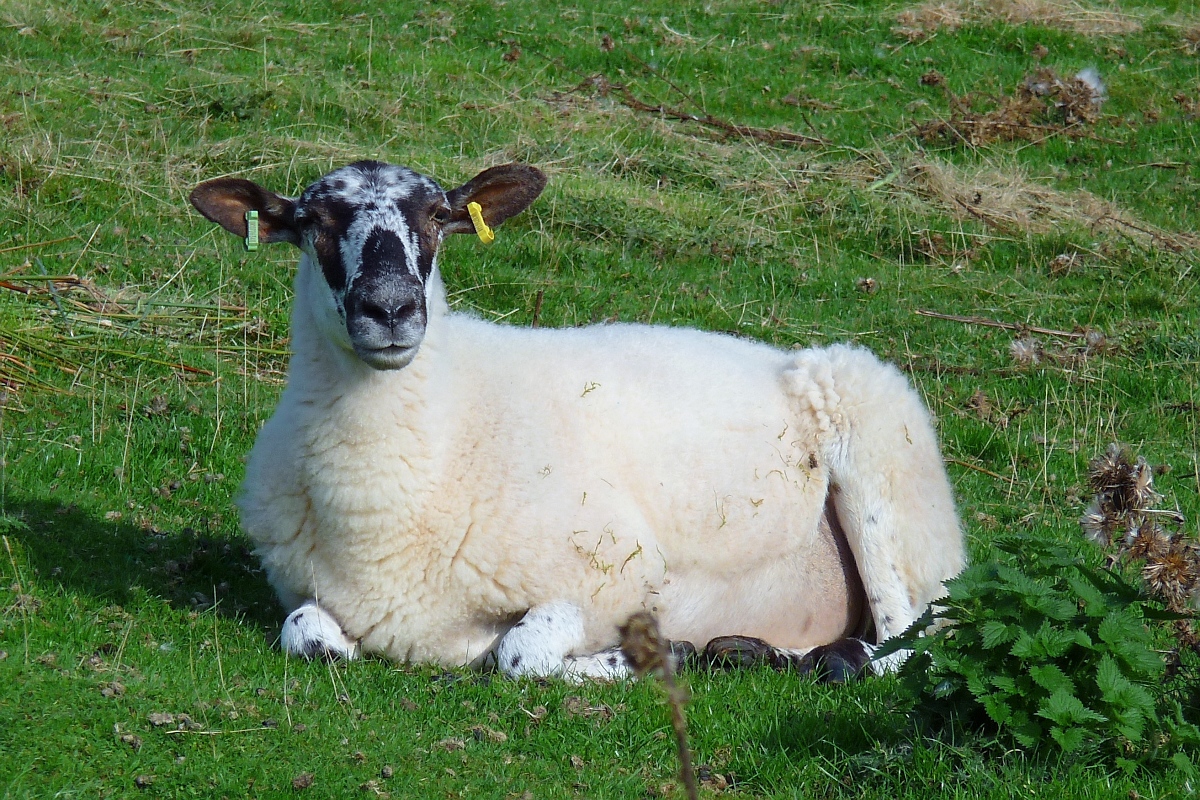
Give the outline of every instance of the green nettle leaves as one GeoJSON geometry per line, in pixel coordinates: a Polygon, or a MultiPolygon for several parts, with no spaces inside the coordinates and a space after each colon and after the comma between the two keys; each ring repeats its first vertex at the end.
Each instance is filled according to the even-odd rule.
{"type": "Polygon", "coordinates": [[[1158,719],[1154,692],[1164,673],[1164,659],[1154,649],[1145,618],[1159,617],[1139,590],[1111,571],[1092,569],[1065,550],[1031,537],[1010,537],[998,543],[1001,559],[973,565],[947,584],[948,596],[940,608],[928,613],[901,636],[885,645],[880,654],[908,648],[913,654],[899,670],[903,685],[918,698],[918,712],[954,715],[965,721],[988,719],[1023,747],[1033,747],[1049,737],[1066,753],[1107,742],[1139,746],[1158,719]],[[934,635],[920,636],[931,624],[940,626],[934,635]]]}

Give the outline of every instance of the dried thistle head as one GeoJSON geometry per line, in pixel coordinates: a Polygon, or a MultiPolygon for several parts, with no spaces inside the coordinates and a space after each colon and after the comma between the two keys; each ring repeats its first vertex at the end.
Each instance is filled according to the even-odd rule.
{"type": "Polygon", "coordinates": [[[1029,336],[1026,336],[1012,341],[1009,347],[1010,357],[1020,366],[1036,366],[1045,358],[1045,350],[1042,342],[1029,336]]]}
{"type": "Polygon", "coordinates": [[[977,388],[974,393],[966,402],[966,408],[974,410],[978,415],[980,419],[986,420],[990,420],[996,412],[996,408],[990,397],[981,389],[977,388]]]}
{"type": "Polygon", "coordinates": [[[1081,518],[1080,523],[1083,534],[1090,541],[1104,547],[1110,546],[1119,522],[1119,517],[1105,508],[1099,496],[1096,496],[1091,502],[1081,518]]]}
{"type": "Polygon", "coordinates": [[[1104,332],[1100,330],[1092,328],[1088,328],[1084,332],[1085,355],[1090,356],[1102,354],[1110,350],[1110,344],[1104,332]]]}
{"type": "Polygon", "coordinates": [[[855,284],[857,291],[867,294],[873,294],[877,292],[879,288],[878,282],[875,278],[869,277],[861,277],[856,280],[855,284]]]}
{"type": "Polygon", "coordinates": [[[1143,457],[1139,456],[1131,471],[1131,478],[1127,491],[1128,507],[1139,510],[1147,508],[1158,496],[1153,487],[1153,470],[1143,457]]]}
{"type": "Polygon", "coordinates": [[[646,610],[634,614],[618,629],[621,638],[620,645],[623,654],[637,676],[641,677],[651,673],[661,676],[669,670],[669,649],[666,641],[662,636],[655,616],[646,610]]]}
{"type": "Polygon", "coordinates": [[[1200,582],[1200,553],[1195,545],[1179,540],[1173,540],[1165,553],[1157,554],[1147,560],[1142,572],[1142,576],[1148,588],[1155,594],[1164,599],[1172,610],[1183,611],[1189,599],[1196,593],[1198,580],[1200,582]]]}
{"type": "Polygon", "coordinates": [[[1183,33],[1184,47],[1192,54],[1200,53],[1200,25],[1193,25],[1185,30],[1183,33]]]}
{"type": "Polygon", "coordinates": [[[1091,461],[1088,468],[1088,482],[1105,510],[1118,515],[1145,510],[1158,496],[1153,487],[1153,470],[1142,456],[1134,462],[1128,450],[1113,442],[1108,446],[1105,452],[1091,461]]]}
{"type": "Polygon", "coordinates": [[[1170,538],[1166,536],[1159,525],[1149,518],[1143,517],[1133,530],[1131,539],[1128,543],[1128,554],[1132,559],[1145,561],[1162,556],[1169,551],[1171,544],[1170,538]]]}
{"type": "Polygon", "coordinates": [[[1066,252],[1056,255],[1049,263],[1050,273],[1056,275],[1068,272],[1075,267],[1079,259],[1078,253],[1074,252],[1066,252]]]}
{"type": "Polygon", "coordinates": [[[1097,494],[1110,492],[1113,488],[1124,484],[1128,482],[1132,466],[1128,450],[1117,443],[1110,443],[1104,453],[1091,460],[1088,467],[1088,480],[1090,488],[1097,494]]]}

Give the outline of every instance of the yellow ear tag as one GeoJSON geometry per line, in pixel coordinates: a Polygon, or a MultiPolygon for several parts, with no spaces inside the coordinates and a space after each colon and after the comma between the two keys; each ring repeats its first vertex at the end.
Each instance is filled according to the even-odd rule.
{"type": "Polygon", "coordinates": [[[489,244],[493,242],[495,238],[494,232],[486,223],[483,218],[480,204],[476,202],[468,202],[467,208],[479,239],[485,244],[489,244]]]}

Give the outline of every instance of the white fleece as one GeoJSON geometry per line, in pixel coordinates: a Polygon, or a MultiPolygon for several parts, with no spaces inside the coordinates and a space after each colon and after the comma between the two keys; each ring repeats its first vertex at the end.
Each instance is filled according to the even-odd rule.
{"type": "Polygon", "coordinates": [[[900,373],[863,350],[844,346],[793,351],[695,330],[625,324],[563,330],[514,328],[447,311],[440,281],[432,275],[428,330],[415,360],[401,371],[373,371],[329,335],[319,267],[305,254],[299,267],[289,382],[274,416],[262,430],[250,458],[240,504],[244,527],[257,546],[273,585],[289,609],[314,596],[363,652],[450,665],[479,663],[529,609],[565,603],[579,611],[566,656],[588,656],[615,644],[617,625],[642,608],[657,612],[665,636],[702,645],[719,634],[758,636],[781,648],[807,648],[858,632],[864,588],[879,638],[904,629],[964,565],[962,538],[932,424],[920,400],[900,373]],[[835,510],[857,570],[837,542],[826,513],[835,510]]]}

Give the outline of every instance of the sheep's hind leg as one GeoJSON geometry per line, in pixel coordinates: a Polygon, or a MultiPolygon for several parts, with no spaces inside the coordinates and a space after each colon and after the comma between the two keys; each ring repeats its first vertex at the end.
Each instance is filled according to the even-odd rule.
{"type": "Polygon", "coordinates": [[[346,636],[336,619],[311,599],[287,616],[280,637],[281,647],[285,653],[310,659],[318,658],[354,660],[358,654],[358,644],[346,636]]]}
{"type": "MultiPolygon", "coordinates": [[[[858,349],[834,347],[800,356],[792,376],[797,396],[808,401],[810,415],[827,430],[818,456],[826,462],[835,514],[857,565],[868,602],[877,644],[905,631],[931,603],[944,595],[943,582],[959,573],[965,562],[964,546],[950,486],[931,419],[919,395],[897,369],[858,349]]],[[[876,673],[894,671],[907,655],[901,651],[869,663],[876,673]]]]}

